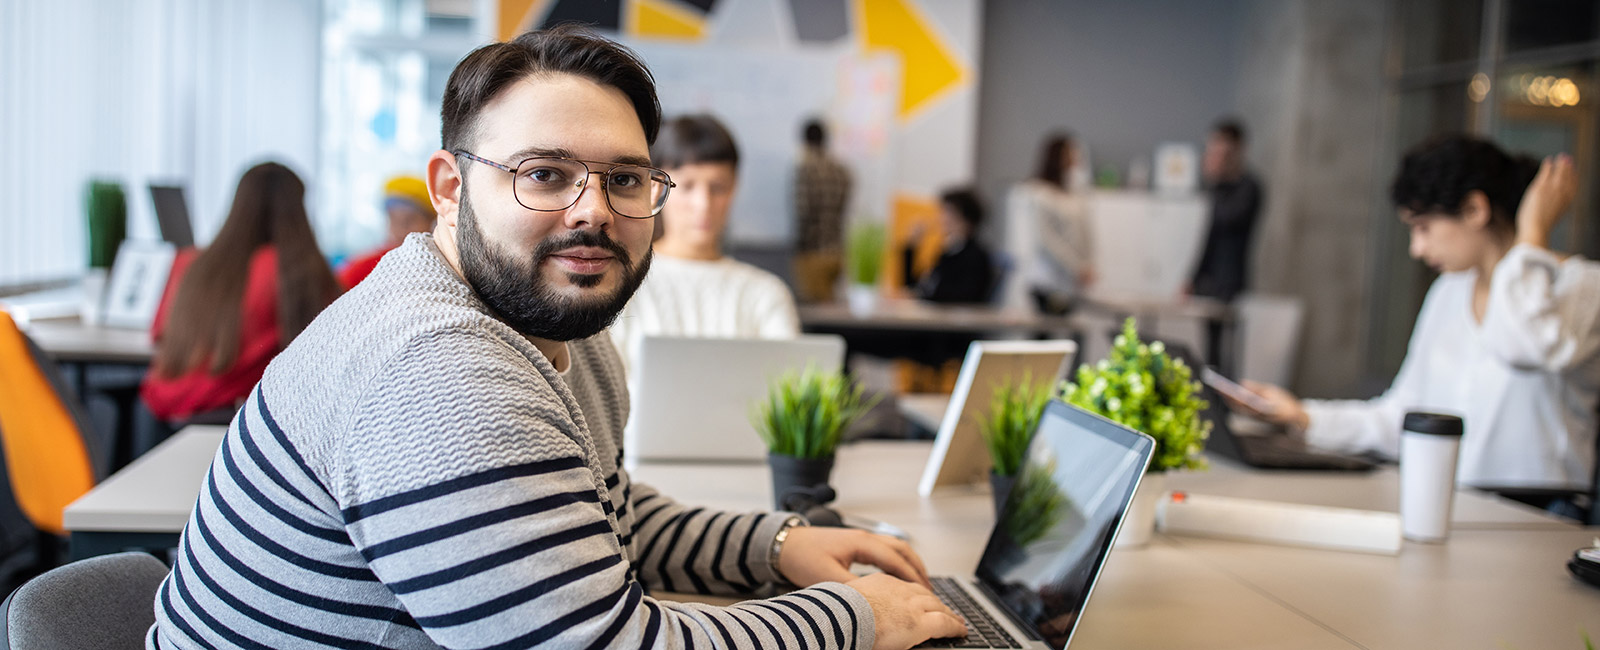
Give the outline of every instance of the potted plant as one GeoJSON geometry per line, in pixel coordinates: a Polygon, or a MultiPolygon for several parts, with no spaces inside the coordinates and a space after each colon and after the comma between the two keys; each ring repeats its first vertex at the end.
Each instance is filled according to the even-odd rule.
{"type": "Polygon", "coordinates": [[[79,318],[87,325],[99,325],[102,320],[102,306],[106,283],[118,249],[125,237],[127,208],[124,192],[120,183],[106,180],[90,180],[85,192],[85,208],[87,223],[89,268],[83,279],[83,302],[79,318]]]}
{"type": "Polygon", "coordinates": [[[862,315],[871,313],[876,305],[879,291],[877,286],[882,270],[887,243],[887,231],[881,223],[861,223],[852,228],[846,243],[846,253],[849,269],[849,286],[846,293],[847,303],[852,313],[862,315]]]}
{"type": "Polygon", "coordinates": [[[802,371],[784,373],[771,384],[766,400],[756,405],[753,424],[769,449],[769,464],[772,470],[774,505],[781,510],[793,508],[791,495],[811,497],[815,506],[825,503],[832,498],[821,498],[822,488],[827,488],[837,446],[846,427],[870,408],[876,400],[865,399],[863,389],[839,373],[820,371],[811,365],[802,371]]]}
{"type": "Polygon", "coordinates": [[[1201,453],[1212,424],[1200,416],[1208,405],[1200,396],[1200,386],[1193,378],[1191,369],[1181,360],[1172,358],[1160,342],[1146,344],[1139,340],[1134,319],[1128,318],[1122,332],[1115,339],[1108,359],[1078,369],[1073,381],[1064,386],[1062,400],[1152,436],[1156,442],[1154,453],[1119,536],[1118,545],[1137,546],[1146,543],[1153,531],[1156,505],[1164,494],[1166,471],[1179,469],[1203,469],[1206,465],[1201,453]]]}
{"type": "Polygon", "coordinates": [[[977,416],[978,425],[991,460],[990,481],[997,515],[1003,510],[1002,506],[1017,479],[1032,434],[1055,387],[1046,382],[1035,384],[1026,373],[1020,382],[1005,382],[996,387],[991,398],[988,411],[977,416]]]}

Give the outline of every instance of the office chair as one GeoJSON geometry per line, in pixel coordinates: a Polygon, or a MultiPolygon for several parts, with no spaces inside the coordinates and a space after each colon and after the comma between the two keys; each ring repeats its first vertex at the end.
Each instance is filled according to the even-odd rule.
{"type": "Polygon", "coordinates": [[[52,566],[60,537],[65,534],[62,519],[64,507],[83,495],[103,476],[96,458],[104,458],[95,441],[79,401],[66,386],[57,368],[17,326],[8,313],[0,312],[0,386],[7,387],[0,391],[0,447],[10,481],[9,490],[18,507],[41,536],[42,560],[52,566]]]}
{"type": "Polygon", "coordinates": [[[147,553],[129,552],[96,557],[74,562],[42,574],[13,591],[0,605],[0,650],[24,650],[66,648],[81,650],[130,650],[143,648],[145,635],[154,621],[154,596],[169,570],[163,563],[147,553]]]}

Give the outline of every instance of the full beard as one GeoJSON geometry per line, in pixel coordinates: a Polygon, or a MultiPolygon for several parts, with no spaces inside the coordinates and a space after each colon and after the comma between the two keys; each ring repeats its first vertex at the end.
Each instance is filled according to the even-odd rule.
{"type": "MultiPolygon", "coordinates": [[[[602,231],[578,230],[540,242],[525,263],[521,263],[500,247],[485,241],[478,227],[467,192],[463,186],[460,213],[459,252],[463,275],[479,296],[504,322],[523,335],[553,341],[570,341],[590,337],[609,327],[642,283],[650,266],[654,253],[647,251],[636,266],[625,248],[602,231]],[[610,295],[586,297],[562,296],[540,271],[545,260],[557,252],[575,246],[600,247],[613,254],[621,269],[622,282],[610,295]]],[[[593,288],[604,280],[604,274],[568,274],[567,280],[578,288],[593,288]]]]}

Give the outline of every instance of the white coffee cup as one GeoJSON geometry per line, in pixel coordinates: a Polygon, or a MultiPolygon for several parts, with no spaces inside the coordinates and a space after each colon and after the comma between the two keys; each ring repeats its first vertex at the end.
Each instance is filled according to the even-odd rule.
{"type": "Polygon", "coordinates": [[[1435,543],[1444,541],[1449,536],[1458,453],[1464,426],[1462,419],[1457,416],[1422,412],[1412,412],[1405,415],[1401,440],[1400,460],[1401,488],[1400,512],[1404,537],[1410,540],[1435,543]]]}

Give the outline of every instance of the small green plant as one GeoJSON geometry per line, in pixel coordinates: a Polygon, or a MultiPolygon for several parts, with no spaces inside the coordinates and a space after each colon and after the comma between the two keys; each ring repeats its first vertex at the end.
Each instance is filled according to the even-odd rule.
{"type": "Polygon", "coordinates": [[[1004,522],[1004,528],[1013,541],[1021,548],[1041,538],[1060,521],[1065,509],[1070,505],[1070,498],[1061,491],[1054,477],[1057,465],[1053,457],[1046,464],[1029,466],[1018,479],[1007,499],[1007,516],[1004,522]]]}
{"type": "Polygon", "coordinates": [[[852,227],[847,243],[847,254],[849,261],[851,282],[860,285],[875,285],[880,277],[887,245],[887,232],[883,225],[875,223],[862,223],[852,227]]]}
{"type": "Polygon", "coordinates": [[[88,224],[89,267],[110,269],[119,246],[125,237],[126,225],[126,201],[122,186],[115,181],[93,180],[88,183],[85,195],[85,206],[88,224]]]}
{"type": "Polygon", "coordinates": [[[1183,361],[1170,358],[1161,342],[1140,343],[1133,318],[1128,318],[1122,333],[1115,338],[1109,358],[1092,365],[1079,366],[1073,382],[1064,385],[1062,399],[1153,437],[1157,444],[1149,468],[1150,472],[1181,468],[1200,469],[1206,466],[1200,453],[1212,425],[1199,416],[1208,405],[1200,396],[1199,384],[1193,380],[1192,371],[1183,361]]]}
{"type": "Polygon", "coordinates": [[[805,459],[819,459],[833,456],[845,428],[874,405],[878,399],[865,399],[863,389],[839,373],[823,372],[809,365],[804,371],[784,373],[770,385],[766,400],[757,404],[751,420],[771,453],[805,459]]]}
{"type": "Polygon", "coordinates": [[[993,470],[999,476],[1015,476],[1021,466],[1032,434],[1053,391],[1053,387],[1048,382],[1035,384],[1027,373],[1019,382],[1006,382],[995,388],[987,413],[977,415],[976,419],[991,459],[993,470]]]}

